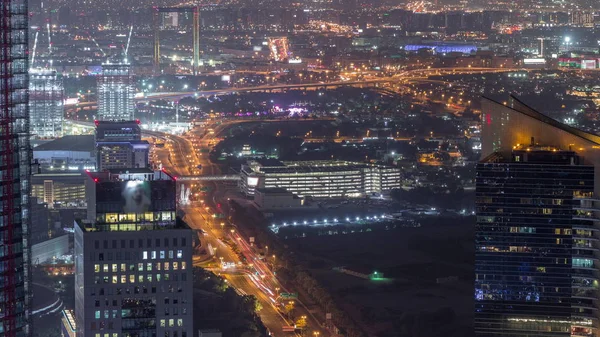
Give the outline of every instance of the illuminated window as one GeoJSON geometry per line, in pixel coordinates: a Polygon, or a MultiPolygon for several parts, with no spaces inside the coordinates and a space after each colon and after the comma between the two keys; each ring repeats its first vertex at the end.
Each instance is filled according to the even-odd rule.
{"type": "Polygon", "coordinates": [[[121,272],[125,272],[126,270],[126,264],[121,264],[120,269],[121,272]]]}
{"type": "Polygon", "coordinates": [[[174,319],[169,319],[169,327],[174,327],[174,319]]]}
{"type": "Polygon", "coordinates": [[[159,271],[161,270],[161,264],[162,263],[158,262],[156,264],[156,270],[159,271]]]}
{"type": "Polygon", "coordinates": [[[114,273],[118,271],[118,264],[112,264],[112,272],[114,273]]]}
{"type": "Polygon", "coordinates": [[[169,281],[170,278],[168,273],[165,273],[164,276],[165,281],[169,281]]]}
{"type": "Polygon", "coordinates": [[[555,234],[560,234],[561,233],[561,229],[557,228],[555,230],[555,234]]]}
{"type": "Polygon", "coordinates": [[[121,275],[121,284],[125,284],[127,281],[127,276],[125,275],[121,275]]]}
{"type": "Polygon", "coordinates": [[[143,251],[143,258],[144,260],[148,259],[148,253],[147,251],[143,251]]]}
{"type": "Polygon", "coordinates": [[[547,208],[543,208],[542,210],[543,214],[547,215],[552,214],[552,209],[547,208]]]}
{"type": "Polygon", "coordinates": [[[163,319],[160,319],[160,327],[165,327],[165,321],[167,320],[163,319]]]}
{"type": "Polygon", "coordinates": [[[130,264],[129,267],[129,271],[135,271],[135,264],[130,264]]]}
{"type": "Polygon", "coordinates": [[[129,275],[129,282],[131,283],[135,283],[135,275],[129,275]]]}
{"type": "Polygon", "coordinates": [[[152,263],[147,263],[146,266],[146,271],[152,271],[152,263]]]}
{"type": "Polygon", "coordinates": [[[118,284],[118,275],[113,275],[112,278],[112,283],[114,284],[118,284]]]}
{"type": "Polygon", "coordinates": [[[181,319],[177,319],[177,326],[179,327],[183,326],[183,320],[181,319]]]}
{"type": "Polygon", "coordinates": [[[94,272],[98,273],[99,271],[100,273],[100,266],[99,264],[95,264],[94,267],[94,272]]]}
{"type": "Polygon", "coordinates": [[[164,265],[164,270],[167,271],[170,269],[170,267],[169,269],[170,265],[169,262],[165,262],[164,265]]]}
{"type": "Polygon", "coordinates": [[[153,279],[152,275],[153,274],[147,274],[147,282],[152,282],[152,277],[153,279]]]}
{"type": "Polygon", "coordinates": [[[181,262],[181,269],[184,270],[186,269],[186,262],[184,261],[185,262],[181,262]]]}
{"type": "Polygon", "coordinates": [[[156,259],[157,257],[156,251],[152,251],[151,253],[151,257],[152,259],[156,259]]]}
{"type": "Polygon", "coordinates": [[[145,213],[144,214],[144,220],[149,221],[153,221],[153,213],[151,212],[147,212],[145,213]]]}
{"type": "Polygon", "coordinates": [[[109,272],[109,264],[103,264],[103,272],[109,272]]]}
{"type": "Polygon", "coordinates": [[[159,282],[161,281],[161,274],[156,274],[156,281],[159,282]]]}
{"type": "Polygon", "coordinates": [[[95,313],[95,319],[100,319],[101,313],[99,310],[96,310],[95,313]]]}
{"type": "Polygon", "coordinates": [[[172,250],[169,250],[168,253],[168,257],[169,259],[173,259],[173,255],[174,255],[172,250]]]}
{"type": "Polygon", "coordinates": [[[116,213],[107,213],[106,216],[106,222],[109,223],[117,223],[118,221],[118,214],[116,213]]]}
{"type": "Polygon", "coordinates": [[[182,255],[182,250],[177,250],[177,258],[180,259],[181,259],[183,254],[182,255]]]}
{"type": "Polygon", "coordinates": [[[139,275],[138,278],[138,283],[142,283],[144,282],[144,278],[143,275],[139,275]]]}
{"type": "Polygon", "coordinates": [[[160,259],[164,259],[165,257],[165,251],[160,251],[160,259]]]}
{"type": "Polygon", "coordinates": [[[138,271],[144,271],[144,264],[142,263],[138,263],[138,271]]]}
{"type": "Polygon", "coordinates": [[[178,270],[178,262],[173,262],[173,270],[178,270]]]}

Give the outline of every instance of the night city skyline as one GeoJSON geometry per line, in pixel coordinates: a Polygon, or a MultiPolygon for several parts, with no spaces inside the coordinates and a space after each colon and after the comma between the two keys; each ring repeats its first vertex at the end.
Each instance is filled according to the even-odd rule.
{"type": "Polygon", "coordinates": [[[591,0],[489,1],[434,0],[422,1],[360,0],[2,0],[0,8],[0,337],[293,337],[541,337],[599,337],[600,319],[599,259],[600,201],[600,2],[591,0]]]}

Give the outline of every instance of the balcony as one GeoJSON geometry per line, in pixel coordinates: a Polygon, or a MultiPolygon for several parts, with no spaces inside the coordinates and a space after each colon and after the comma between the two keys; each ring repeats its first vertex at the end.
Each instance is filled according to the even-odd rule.
{"type": "Polygon", "coordinates": [[[572,294],[573,297],[586,299],[595,300],[598,298],[598,290],[594,288],[574,288],[572,294]]]}

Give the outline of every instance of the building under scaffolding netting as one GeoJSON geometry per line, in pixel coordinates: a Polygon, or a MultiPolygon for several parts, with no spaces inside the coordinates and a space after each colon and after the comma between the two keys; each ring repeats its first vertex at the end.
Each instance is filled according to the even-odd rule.
{"type": "Polygon", "coordinates": [[[31,136],[34,138],[55,138],[62,137],[63,133],[64,113],[64,93],[63,80],[62,76],[52,69],[42,68],[35,68],[30,70],[29,95],[30,123],[31,136]]]}

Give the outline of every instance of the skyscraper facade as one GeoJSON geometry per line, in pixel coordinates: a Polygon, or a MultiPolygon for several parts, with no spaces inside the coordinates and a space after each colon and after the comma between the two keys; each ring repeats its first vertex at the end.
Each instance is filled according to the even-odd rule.
{"type": "Polygon", "coordinates": [[[96,121],[96,137],[97,161],[98,172],[110,169],[145,168],[149,166],[149,150],[150,146],[147,140],[141,140],[141,129],[138,121],[96,121]]]}
{"type": "Polygon", "coordinates": [[[62,79],[62,75],[57,74],[56,70],[50,69],[37,68],[30,71],[29,94],[30,116],[30,127],[32,137],[39,138],[57,138],[62,137],[63,133],[64,113],[64,91],[62,79]]]}
{"type": "Polygon", "coordinates": [[[560,123],[528,107],[512,97],[506,106],[484,98],[482,137],[483,158],[477,167],[476,188],[476,209],[477,213],[475,279],[475,331],[477,336],[597,336],[598,326],[598,233],[600,217],[600,203],[594,199],[598,194],[600,158],[600,138],[560,123]]]}
{"type": "Polygon", "coordinates": [[[88,218],[75,224],[75,310],[76,336],[81,337],[193,337],[192,266],[193,240],[192,230],[176,216],[175,180],[162,171],[151,171],[147,169],[129,169],[124,172],[114,170],[102,172],[88,172],[89,177],[86,182],[86,195],[88,202],[88,218]]]}
{"type": "Polygon", "coordinates": [[[98,100],[98,120],[107,121],[130,121],[134,119],[134,105],[135,85],[130,64],[125,61],[124,62],[114,63],[107,62],[102,65],[102,71],[97,80],[98,100]]]}
{"type": "Polygon", "coordinates": [[[29,231],[29,214],[28,210],[30,185],[30,161],[28,99],[28,12],[26,0],[2,0],[0,4],[0,336],[28,336],[30,332],[29,318],[30,288],[29,262],[30,258],[28,237],[29,231]]]}

